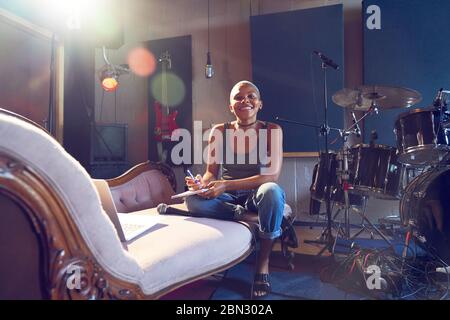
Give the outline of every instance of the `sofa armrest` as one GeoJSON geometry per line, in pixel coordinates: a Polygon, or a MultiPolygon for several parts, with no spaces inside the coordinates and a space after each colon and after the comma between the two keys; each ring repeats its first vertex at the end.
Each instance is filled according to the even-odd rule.
{"type": "Polygon", "coordinates": [[[148,160],[144,162],[136,165],[121,175],[115,178],[107,179],[106,180],[111,188],[112,187],[120,186],[134,179],[134,178],[147,171],[153,170],[157,170],[161,172],[166,177],[169,182],[172,189],[175,190],[177,189],[177,184],[175,175],[173,171],[170,167],[163,163],[160,162],[156,163],[148,160]]]}

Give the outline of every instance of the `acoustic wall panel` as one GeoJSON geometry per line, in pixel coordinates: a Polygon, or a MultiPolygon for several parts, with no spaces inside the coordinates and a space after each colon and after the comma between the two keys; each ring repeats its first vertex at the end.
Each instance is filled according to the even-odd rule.
{"type": "MultiPolygon", "coordinates": [[[[294,125],[275,121],[276,116],[302,122],[306,124],[321,125],[324,121],[324,73],[321,68],[321,62],[317,55],[312,54],[314,50],[321,52],[330,58],[340,66],[338,70],[328,68],[326,72],[328,82],[327,89],[329,126],[341,128],[343,124],[343,110],[331,101],[332,94],[343,87],[343,8],[341,4],[310,9],[292,11],[251,17],[252,64],[253,70],[253,81],[260,88],[264,105],[260,113],[260,118],[267,121],[277,122],[282,126],[284,133],[284,152],[303,152],[318,151],[320,145],[323,150],[323,137],[319,137],[317,129],[305,126],[294,125]]],[[[332,131],[330,135],[330,142],[338,136],[337,132],[332,131]]],[[[340,145],[338,140],[331,148],[337,149],[340,145]]]]}
{"type": "MultiPolygon", "coordinates": [[[[434,0],[430,1],[416,0],[365,0],[363,4],[364,66],[364,83],[368,85],[372,84],[407,87],[419,91],[423,97],[423,101],[410,108],[423,108],[431,105],[438,89],[442,87],[450,89],[450,54],[450,21],[449,17],[450,7],[450,0],[434,0]]],[[[382,111],[377,115],[371,115],[365,122],[365,140],[369,141],[371,131],[376,130],[378,134],[378,143],[396,146],[396,140],[393,130],[395,121],[400,113],[407,111],[407,109],[395,109],[387,111],[382,111]]]]}

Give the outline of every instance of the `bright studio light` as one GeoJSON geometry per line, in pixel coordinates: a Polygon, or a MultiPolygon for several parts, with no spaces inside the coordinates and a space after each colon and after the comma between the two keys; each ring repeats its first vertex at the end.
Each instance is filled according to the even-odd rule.
{"type": "Polygon", "coordinates": [[[81,29],[85,21],[88,21],[92,18],[97,14],[96,5],[99,1],[104,1],[102,0],[91,0],[93,1],[85,0],[37,0],[39,3],[39,7],[47,9],[49,15],[49,19],[55,20],[58,19],[63,19],[65,25],[68,29],[72,30],[81,29]]]}
{"type": "Polygon", "coordinates": [[[102,67],[100,69],[98,72],[99,79],[104,90],[107,91],[112,91],[116,90],[119,84],[118,80],[120,75],[127,74],[131,71],[130,70],[129,65],[125,64],[117,65],[111,64],[106,55],[106,49],[103,45],[103,57],[106,64],[102,67]]]}

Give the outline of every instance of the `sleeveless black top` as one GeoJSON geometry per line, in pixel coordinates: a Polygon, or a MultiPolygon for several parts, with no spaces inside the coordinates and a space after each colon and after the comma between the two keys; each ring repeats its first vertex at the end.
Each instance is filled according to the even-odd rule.
{"type": "MultiPolygon", "coordinates": [[[[240,155],[237,155],[228,144],[230,139],[227,139],[226,130],[231,128],[231,123],[224,123],[223,140],[222,167],[222,179],[226,180],[230,180],[239,179],[250,177],[261,173],[261,167],[265,166],[262,162],[260,158],[259,149],[259,142],[256,148],[252,153],[248,153],[240,155]],[[253,153],[256,151],[256,154],[253,153]]],[[[266,122],[262,122],[262,129],[267,129],[268,126],[266,122]]],[[[264,147],[268,146],[266,143],[264,147]]],[[[266,155],[267,151],[263,153],[266,155]]]]}

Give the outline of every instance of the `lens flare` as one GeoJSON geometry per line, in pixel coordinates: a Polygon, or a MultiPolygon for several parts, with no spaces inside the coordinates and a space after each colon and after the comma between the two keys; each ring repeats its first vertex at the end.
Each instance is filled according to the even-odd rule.
{"type": "Polygon", "coordinates": [[[138,47],[131,50],[128,55],[127,61],[130,68],[136,75],[144,77],[148,76],[154,72],[156,67],[156,60],[154,56],[148,49],[142,47],[138,47]]]}
{"type": "Polygon", "coordinates": [[[154,98],[160,102],[165,106],[172,107],[178,106],[184,99],[186,94],[186,90],[185,85],[179,76],[171,72],[167,72],[166,74],[157,74],[153,79],[151,83],[151,90],[154,98]]]}

